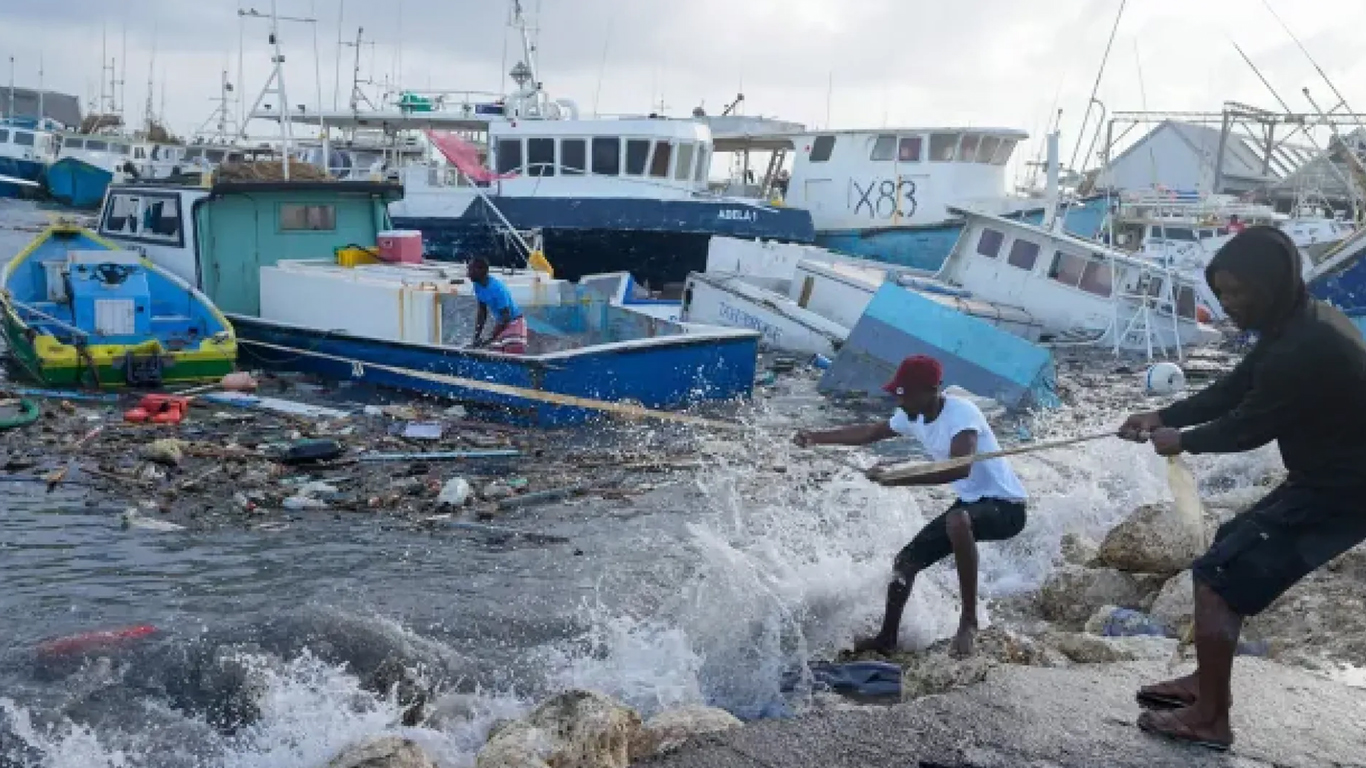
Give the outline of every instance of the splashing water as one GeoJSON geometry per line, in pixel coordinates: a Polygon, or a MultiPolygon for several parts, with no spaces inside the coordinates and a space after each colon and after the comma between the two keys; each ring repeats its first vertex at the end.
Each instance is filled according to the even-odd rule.
{"type": "MultiPolygon", "coordinates": [[[[379,609],[318,623],[288,644],[231,644],[254,716],[235,729],[216,728],[166,693],[166,685],[117,669],[92,683],[99,667],[91,663],[37,695],[0,699],[0,758],[55,767],[277,768],[322,766],[342,748],[370,736],[397,734],[416,740],[445,768],[469,767],[494,722],[524,714],[541,696],[566,687],[586,687],[618,697],[646,716],[679,704],[707,702],[748,718],[787,715],[810,701],[801,673],[810,658],[828,658],[879,622],[894,554],[952,501],[943,489],[886,489],[868,483],[835,449],[799,450],[789,443],[792,429],[820,420],[797,399],[756,406],[751,439],[701,446],[711,465],[666,494],[668,503],[639,519],[589,517],[582,531],[601,540],[651,543],[646,557],[609,559],[548,620],[564,631],[518,644],[502,636],[467,642],[415,630],[379,609]],[[388,654],[444,674],[429,717],[421,727],[401,726],[405,706],[394,691],[367,686],[368,669],[388,654]],[[99,691],[137,703],[110,707],[99,691]],[[335,636],[348,633],[360,638],[344,644],[335,636]]],[[[1145,446],[1102,440],[1011,459],[1031,496],[1029,524],[1015,540],[981,545],[982,623],[990,623],[993,600],[1036,589],[1050,573],[1065,532],[1097,537],[1138,505],[1169,498],[1163,462],[1145,446]]],[[[954,631],[959,610],[957,583],[950,562],[928,569],[917,581],[902,627],[902,646],[921,647],[954,631]]],[[[1280,463],[1272,447],[1249,454],[1190,458],[1207,504],[1249,495],[1249,486],[1280,463]]],[[[1121,412],[1095,404],[1040,416],[1024,426],[1041,440],[1118,424],[1121,412]]],[[[497,573],[512,591],[541,589],[524,570],[543,566],[563,581],[568,554],[557,550],[527,557],[497,573]]],[[[435,581],[425,598],[470,613],[475,595],[451,596],[435,581]]],[[[799,396],[810,381],[791,384],[799,396]]],[[[868,464],[869,450],[851,454],[868,464]]]]}

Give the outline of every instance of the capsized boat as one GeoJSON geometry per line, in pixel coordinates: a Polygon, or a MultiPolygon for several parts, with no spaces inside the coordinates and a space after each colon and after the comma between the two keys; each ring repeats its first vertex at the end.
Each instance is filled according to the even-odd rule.
{"type": "Polygon", "coordinates": [[[235,333],[227,319],[203,294],[177,276],[77,225],[60,222],[50,226],[7,264],[0,275],[0,327],[20,373],[47,386],[89,386],[96,387],[149,386],[217,380],[234,369],[237,352],[235,333]]]}

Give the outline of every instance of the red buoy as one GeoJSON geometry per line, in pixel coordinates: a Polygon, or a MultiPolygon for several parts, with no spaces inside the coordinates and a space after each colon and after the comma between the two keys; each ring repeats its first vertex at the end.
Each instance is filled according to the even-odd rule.
{"type": "Polygon", "coordinates": [[[81,653],[100,648],[118,645],[146,638],[158,630],[150,624],[143,624],[112,630],[92,631],[46,641],[37,646],[37,652],[46,655],[63,655],[81,653]]]}

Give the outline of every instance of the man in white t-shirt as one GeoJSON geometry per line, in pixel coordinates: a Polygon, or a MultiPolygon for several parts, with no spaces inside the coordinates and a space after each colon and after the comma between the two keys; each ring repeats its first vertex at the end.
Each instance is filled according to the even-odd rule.
{"type": "MultiPolygon", "coordinates": [[[[951,508],[925,526],[897,556],[894,566],[895,575],[888,588],[883,626],[877,636],[859,641],[854,650],[888,652],[895,649],[902,614],[917,573],[954,554],[961,588],[960,626],[950,648],[956,656],[971,655],[977,626],[976,604],[978,571],[977,541],[1003,541],[1018,535],[1025,525],[1027,493],[1005,459],[995,458],[940,472],[899,480],[885,480],[882,466],[869,469],[866,477],[885,486],[949,484],[959,496],[951,508]]],[[[897,397],[899,406],[890,420],[820,432],[798,431],[794,441],[800,446],[819,444],[863,445],[898,436],[914,436],[936,462],[1001,449],[982,412],[971,401],[941,393],[942,367],[936,359],[918,355],[905,359],[884,389],[897,397]]]]}

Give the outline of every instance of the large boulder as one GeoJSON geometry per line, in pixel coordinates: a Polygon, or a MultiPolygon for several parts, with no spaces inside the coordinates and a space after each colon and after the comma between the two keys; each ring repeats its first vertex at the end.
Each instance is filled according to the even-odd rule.
{"type": "Polygon", "coordinates": [[[429,756],[413,741],[395,736],[387,736],[370,740],[349,748],[327,763],[326,768],[437,768],[435,761],[429,756]]]}
{"type": "Polygon", "coordinates": [[[1079,627],[1098,609],[1106,605],[1140,609],[1145,594],[1150,590],[1150,580],[1110,568],[1091,568],[1069,565],[1058,569],[1049,577],[1041,589],[1038,598],[1039,606],[1045,618],[1068,626],[1079,627]]]}
{"type": "Polygon", "coordinates": [[[1151,615],[1160,621],[1178,635],[1184,632],[1192,620],[1194,608],[1193,583],[1191,572],[1187,570],[1169,579],[1159,592],[1150,610],[1151,615]]]}
{"type": "Polygon", "coordinates": [[[1172,576],[1189,567],[1192,561],[1206,550],[1206,535],[1203,521],[1179,514],[1171,504],[1152,504],[1140,507],[1107,534],[1100,546],[1099,559],[1101,564],[1126,572],[1147,573],[1172,576]]]}
{"type": "Polygon", "coordinates": [[[480,751],[476,759],[476,768],[625,768],[629,765],[631,744],[640,740],[641,719],[635,711],[599,693],[581,690],[570,690],[559,694],[542,703],[526,717],[500,728],[480,751]]]}
{"type": "Polygon", "coordinates": [[[741,726],[742,722],[727,711],[718,708],[696,705],[680,707],[663,711],[648,720],[631,746],[631,757],[633,761],[676,749],[690,738],[727,731],[741,726]]]}

